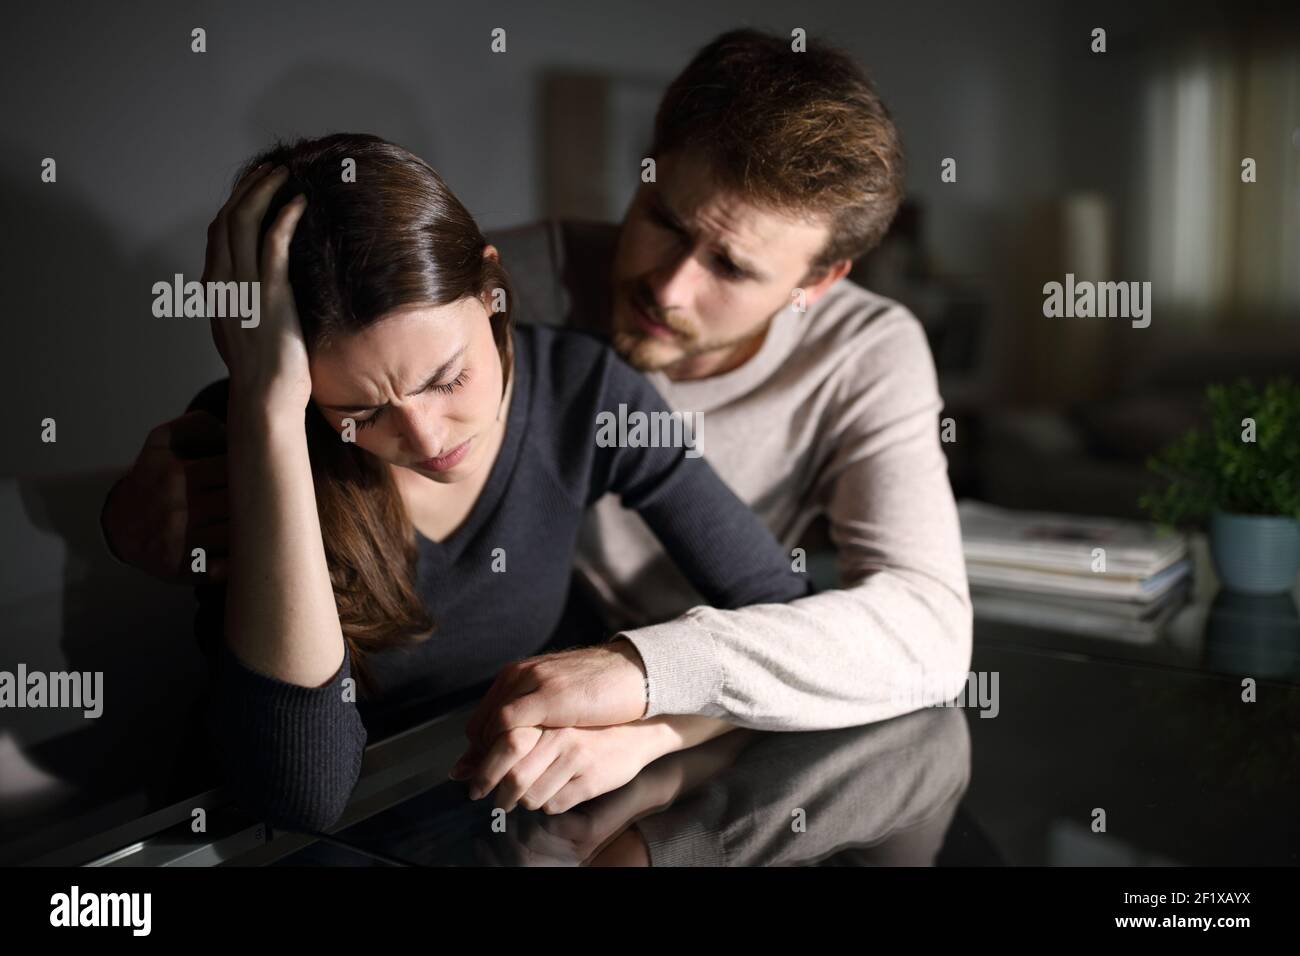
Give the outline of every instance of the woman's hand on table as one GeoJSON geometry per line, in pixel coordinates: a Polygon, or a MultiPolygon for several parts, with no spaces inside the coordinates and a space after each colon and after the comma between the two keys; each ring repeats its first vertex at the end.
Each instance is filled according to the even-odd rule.
{"type": "Polygon", "coordinates": [[[580,803],[622,787],[638,775],[644,767],[673,748],[666,724],[654,720],[605,727],[515,728],[499,736],[486,755],[474,765],[459,764],[452,777],[468,781],[471,799],[479,799],[495,790],[498,805],[508,812],[518,805],[552,814],[561,813],[580,803]]]}
{"type": "Polygon", "coordinates": [[[508,811],[521,802],[527,809],[540,809],[549,814],[561,813],[578,804],[624,786],[650,764],[667,754],[690,749],[734,730],[734,725],[722,719],[693,715],[664,715],[606,727],[516,728],[500,735],[483,758],[469,752],[456,763],[450,776],[469,782],[471,798],[478,799],[496,789],[498,805],[508,811]]]}
{"type": "MultiPolygon", "coordinates": [[[[650,850],[634,823],[671,805],[678,797],[728,767],[755,734],[743,730],[736,733],[725,733],[701,745],[682,749],[655,760],[628,783],[560,814],[526,815],[505,832],[477,840],[475,850],[481,864],[518,866],[571,865],[650,865],[650,850]]],[[[713,731],[700,719],[688,718],[697,729],[686,728],[686,736],[713,731]]]]}

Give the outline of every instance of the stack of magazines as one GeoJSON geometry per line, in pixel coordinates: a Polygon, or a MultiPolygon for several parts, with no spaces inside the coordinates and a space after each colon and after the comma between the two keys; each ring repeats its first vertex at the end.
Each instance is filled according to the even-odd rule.
{"type": "Polygon", "coordinates": [[[959,510],[971,595],[977,617],[1129,640],[1150,640],[1186,602],[1190,591],[1192,566],[1186,537],[1142,522],[1005,509],[970,500],[962,500],[959,510]]]}

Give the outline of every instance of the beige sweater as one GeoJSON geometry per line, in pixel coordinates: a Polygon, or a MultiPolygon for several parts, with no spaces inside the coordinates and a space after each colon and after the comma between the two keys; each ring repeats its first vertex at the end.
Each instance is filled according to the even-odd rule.
{"type": "MultiPolygon", "coordinates": [[[[802,315],[787,307],[774,318],[759,353],[736,370],[713,378],[675,383],[659,372],[648,376],[674,410],[702,413],[696,437],[707,461],[793,552],[816,515],[827,518],[838,564],[839,587],[784,605],[760,605],[729,611],[705,607],[638,516],[609,495],[592,510],[581,536],[578,571],[604,602],[609,622],[637,647],[648,671],[651,714],[698,714],[725,718],[744,726],[773,730],[831,729],[885,719],[961,693],[970,667],[972,616],[957,514],[938,433],[942,399],[923,327],[906,308],[843,279],[802,315]]],[[[597,329],[604,316],[613,228],[550,222],[494,237],[512,274],[522,321],[561,321],[597,329]]]]}

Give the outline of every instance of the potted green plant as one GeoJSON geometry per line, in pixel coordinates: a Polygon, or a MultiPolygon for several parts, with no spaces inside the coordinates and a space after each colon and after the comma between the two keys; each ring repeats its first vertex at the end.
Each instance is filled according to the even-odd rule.
{"type": "Polygon", "coordinates": [[[1161,524],[1201,526],[1208,530],[1212,558],[1222,586],[1229,590],[1251,594],[1272,594],[1290,590],[1300,569],[1300,386],[1284,378],[1269,382],[1261,391],[1245,378],[1231,385],[1218,384],[1207,387],[1208,425],[1192,429],[1147,460],[1147,466],[1164,480],[1162,488],[1141,496],[1138,504],[1161,524]]]}

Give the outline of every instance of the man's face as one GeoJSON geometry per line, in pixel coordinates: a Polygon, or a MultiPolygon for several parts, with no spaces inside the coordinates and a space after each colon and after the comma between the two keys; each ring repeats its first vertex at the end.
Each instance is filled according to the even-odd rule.
{"type": "MultiPolygon", "coordinates": [[[[755,352],[771,318],[781,309],[790,306],[796,289],[817,278],[808,276],[811,261],[824,247],[830,233],[824,221],[808,222],[756,206],[714,184],[706,163],[686,153],[673,153],[657,159],[657,182],[642,184],[629,207],[620,232],[613,268],[612,344],[631,364],[645,371],[662,369],[673,379],[708,377],[738,365],[755,352]]],[[[825,289],[808,289],[807,305],[825,289]]]]}

